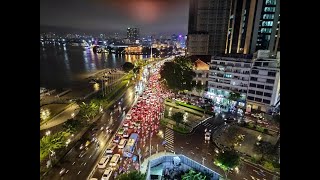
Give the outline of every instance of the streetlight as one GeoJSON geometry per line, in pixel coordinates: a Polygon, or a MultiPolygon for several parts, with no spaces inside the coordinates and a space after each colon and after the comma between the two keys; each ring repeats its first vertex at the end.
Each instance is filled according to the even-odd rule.
{"type": "Polygon", "coordinates": [[[45,135],[46,134],[48,137],[51,133],[51,132],[50,130],[46,131],[45,135]]]}

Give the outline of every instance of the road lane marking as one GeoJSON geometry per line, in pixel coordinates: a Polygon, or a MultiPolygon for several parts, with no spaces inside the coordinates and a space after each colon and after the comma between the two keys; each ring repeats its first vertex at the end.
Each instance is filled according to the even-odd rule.
{"type": "Polygon", "coordinates": [[[74,162],[71,164],[74,165],[76,163],[74,162]]]}
{"type": "Polygon", "coordinates": [[[80,171],[76,174],[78,175],[82,172],[80,171]]]}

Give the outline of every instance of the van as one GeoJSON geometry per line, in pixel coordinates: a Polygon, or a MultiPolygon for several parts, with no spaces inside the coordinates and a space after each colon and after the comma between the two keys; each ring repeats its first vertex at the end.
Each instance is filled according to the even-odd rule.
{"type": "Polygon", "coordinates": [[[107,164],[110,159],[110,156],[103,156],[99,162],[98,164],[98,168],[103,169],[101,168],[105,168],[107,164]]]}
{"type": "Polygon", "coordinates": [[[114,154],[111,159],[109,165],[113,167],[116,166],[120,158],[120,154],[114,154]]]}
{"type": "Polygon", "coordinates": [[[107,147],[106,152],[108,154],[112,154],[117,145],[113,143],[112,143],[107,147]]]}

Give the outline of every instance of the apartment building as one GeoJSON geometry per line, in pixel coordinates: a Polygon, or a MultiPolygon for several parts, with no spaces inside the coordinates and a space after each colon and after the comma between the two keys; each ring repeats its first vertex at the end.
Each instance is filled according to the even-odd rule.
{"type": "Polygon", "coordinates": [[[278,52],[276,56],[270,56],[274,53],[270,53],[270,50],[259,50],[254,55],[254,63],[253,63],[250,75],[249,86],[247,96],[247,111],[251,111],[251,109],[259,110],[264,112],[268,112],[269,110],[273,110],[276,106],[280,104],[280,70],[279,66],[280,58],[280,52],[278,52]]]}
{"type": "Polygon", "coordinates": [[[213,99],[215,103],[222,104],[230,104],[228,99],[230,92],[237,92],[241,94],[241,98],[239,100],[239,106],[244,107],[249,84],[250,77],[250,73],[252,64],[252,56],[248,55],[225,55],[217,57],[219,56],[212,57],[210,67],[209,74],[208,87],[208,91],[205,96],[208,98],[213,99]]]}

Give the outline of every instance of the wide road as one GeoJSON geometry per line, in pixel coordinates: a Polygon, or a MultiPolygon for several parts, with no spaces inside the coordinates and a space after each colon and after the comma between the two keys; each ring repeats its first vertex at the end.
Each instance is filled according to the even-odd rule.
{"type": "Polygon", "coordinates": [[[119,101],[116,102],[116,108],[110,108],[110,110],[106,110],[103,115],[100,119],[96,121],[96,125],[92,127],[86,132],[82,138],[60,162],[46,175],[44,179],[52,180],[55,179],[66,179],[85,180],[88,176],[98,160],[98,156],[102,153],[102,150],[106,144],[116,131],[119,126],[121,122],[121,116],[123,112],[119,113],[119,107],[120,105],[121,109],[125,108],[126,113],[132,104],[134,100],[135,93],[135,89],[131,86],[126,92],[123,97],[123,102],[119,105],[118,104],[119,101]],[[91,140],[95,132],[96,136],[100,143],[100,145],[98,148],[96,143],[92,143],[87,147],[86,153],[83,157],[79,157],[81,152],[80,147],[81,144],[85,144],[87,140],[91,140]],[[59,175],[59,173],[62,168],[65,168],[67,173],[62,176],[59,175]],[[113,131],[111,134],[107,133],[105,129],[108,126],[113,131]],[[95,127],[99,130],[95,131],[94,132],[93,127],[95,127]],[[109,115],[111,111],[114,114],[109,115]],[[100,130],[103,126],[104,130],[100,130]]]}

